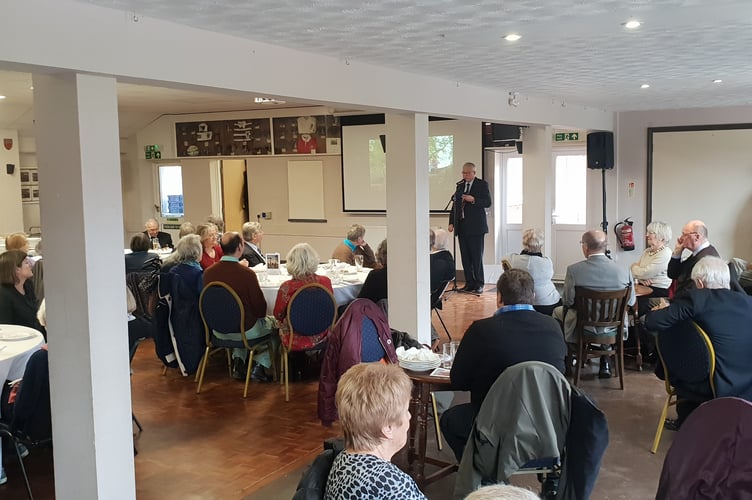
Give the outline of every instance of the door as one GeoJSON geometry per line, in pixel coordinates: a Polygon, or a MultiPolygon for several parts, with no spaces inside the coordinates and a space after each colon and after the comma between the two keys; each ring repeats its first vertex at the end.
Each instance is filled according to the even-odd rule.
{"type": "Polygon", "coordinates": [[[226,230],[240,231],[242,224],[248,220],[247,187],[246,180],[246,164],[245,160],[240,159],[238,160],[221,160],[221,167],[222,193],[222,213],[225,224],[226,230]]]}
{"type": "Polygon", "coordinates": [[[555,150],[553,154],[554,172],[554,211],[552,215],[552,242],[554,269],[554,279],[563,280],[565,276],[567,266],[584,258],[581,249],[580,239],[586,228],[587,186],[587,167],[586,152],[584,147],[555,150]]]}
{"type": "Polygon", "coordinates": [[[495,180],[494,192],[498,195],[493,205],[495,210],[494,219],[497,223],[496,233],[497,237],[495,261],[498,264],[503,257],[513,252],[520,253],[522,246],[521,240],[522,228],[523,190],[523,156],[515,152],[494,150],[495,180]]]}

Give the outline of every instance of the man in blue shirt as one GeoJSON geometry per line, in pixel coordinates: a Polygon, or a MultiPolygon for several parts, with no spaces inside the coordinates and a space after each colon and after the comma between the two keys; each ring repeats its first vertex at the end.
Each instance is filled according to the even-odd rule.
{"type": "Polygon", "coordinates": [[[533,308],[533,279],[526,270],[512,269],[503,273],[497,284],[497,304],[499,308],[492,317],[476,321],[469,327],[461,341],[451,369],[451,389],[471,392],[471,403],[454,406],[443,413],[441,420],[442,432],[459,461],[471,430],[473,422],[487,393],[500,374],[508,367],[526,361],[538,361],[548,363],[563,373],[565,366],[566,346],[560,326],[552,317],[536,312],[533,308]]]}

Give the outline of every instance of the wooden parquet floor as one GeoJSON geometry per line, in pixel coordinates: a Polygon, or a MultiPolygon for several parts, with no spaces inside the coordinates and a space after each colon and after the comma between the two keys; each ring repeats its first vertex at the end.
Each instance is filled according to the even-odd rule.
{"type": "MultiPolygon", "coordinates": [[[[329,428],[323,427],[316,416],[318,381],[314,380],[290,383],[290,402],[285,403],[283,387],[278,383],[251,383],[247,400],[242,399],[242,383],[229,378],[225,359],[221,353],[211,358],[201,395],[196,395],[193,377],[182,377],[174,369],[162,376],[162,364],[155,356],[153,342],[146,341],[141,344],[133,362],[132,391],[134,412],[145,429],[134,441],[139,452],[135,460],[137,499],[143,500],[199,499],[204,500],[243,498],[310,462],[321,449],[323,440],[342,434],[337,423],[329,428]]],[[[451,293],[441,314],[454,338],[459,339],[472,320],[490,315],[495,309],[495,293],[488,291],[480,297],[451,293]]],[[[34,450],[25,460],[36,499],[55,498],[51,450],[34,450]]],[[[4,459],[9,482],[0,487],[0,497],[16,500],[26,497],[17,463],[11,456],[4,459]]],[[[433,322],[445,341],[446,335],[434,315],[433,322]]]]}

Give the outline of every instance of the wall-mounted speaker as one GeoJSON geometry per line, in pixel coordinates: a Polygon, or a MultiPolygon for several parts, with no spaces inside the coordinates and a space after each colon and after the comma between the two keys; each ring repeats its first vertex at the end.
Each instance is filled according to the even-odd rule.
{"type": "Polygon", "coordinates": [[[13,174],[15,169],[15,165],[13,164],[8,163],[7,165],[6,163],[6,170],[7,174],[11,175],[13,174]]]}
{"type": "Polygon", "coordinates": [[[382,149],[383,152],[386,153],[386,135],[384,134],[380,134],[379,137],[381,143],[382,149]]]}
{"type": "Polygon", "coordinates": [[[523,143],[522,141],[518,141],[515,143],[518,154],[523,154],[523,143]]]}
{"type": "Polygon", "coordinates": [[[587,135],[587,167],[591,169],[612,169],[614,166],[614,155],[613,132],[594,132],[587,135]]]}

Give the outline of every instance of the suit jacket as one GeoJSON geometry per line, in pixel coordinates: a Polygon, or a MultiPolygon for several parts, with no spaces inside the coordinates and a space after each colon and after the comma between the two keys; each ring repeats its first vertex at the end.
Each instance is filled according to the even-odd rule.
{"type": "Polygon", "coordinates": [[[694,287],[694,283],[691,278],[691,273],[694,266],[699,260],[706,256],[712,256],[721,257],[716,249],[711,245],[699,251],[696,255],[691,256],[683,261],[679,258],[671,258],[668,264],[667,271],[668,277],[676,280],[676,294],[683,291],[694,287]]]}
{"type": "MultiPolygon", "coordinates": [[[[174,248],[172,238],[170,234],[162,231],[157,232],[157,238],[159,242],[161,248],[169,247],[170,248],[174,248]]],[[[151,237],[149,236],[147,231],[143,231],[143,235],[144,233],[151,241],[151,237]]]]}
{"type": "Polygon", "coordinates": [[[454,206],[449,216],[449,224],[455,225],[455,234],[459,236],[466,235],[480,235],[488,233],[487,219],[485,210],[491,206],[491,197],[488,183],[484,180],[476,177],[473,181],[469,194],[475,197],[475,203],[463,203],[461,197],[464,193],[465,183],[458,184],[454,196],[454,206]],[[464,210],[464,218],[460,217],[464,210]]]}
{"type": "Polygon", "coordinates": [[[249,262],[249,267],[253,267],[259,264],[266,264],[265,256],[259,252],[256,251],[248,242],[244,242],[244,250],[240,260],[245,259],[249,262]]]}
{"type": "Polygon", "coordinates": [[[686,320],[694,320],[706,331],[714,347],[716,358],[716,393],[717,397],[735,396],[750,400],[752,396],[752,371],[748,368],[752,353],[752,297],[742,293],[724,289],[690,289],[675,299],[669,307],[647,313],[646,324],[648,330],[659,332],[686,320]]]}
{"type": "Polygon", "coordinates": [[[204,285],[216,281],[221,281],[230,286],[238,295],[245,308],[245,327],[246,331],[252,328],[258,319],[266,316],[267,305],[263,294],[254,271],[236,262],[228,260],[221,260],[204,270],[203,279],[204,285]]]}
{"type": "Polygon", "coordinates": [[[566,345],[558,322],[551,317],[529,310],[503,312],[488,318],[476,321],[469,327],[460,344],[451,369],[451,385],[454,390],[471,390],[471,401],[477,413],[488,391],[499,376],[507,367],[526,361],[540,361],[553,366],[563,373],[565,365],[566,345]]]}
{"type": "MultiPolygon", "coordinates": [[[[569,265],[566,272],[562,297],[562,301],[565,306],[573,306],[575,299],[575,285],[601,291],[622,289],[631,285],[632,281],[631,271],[627,268],[620,265],[611,260],[603,254],[591,255],[588,259],[569,265]]],[[[636,299],[634,287],[631,287],[628,305],[634,305],[636,299]]]]}

